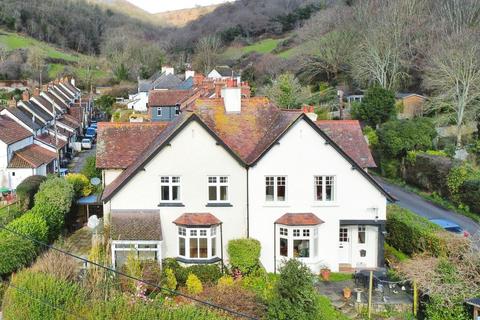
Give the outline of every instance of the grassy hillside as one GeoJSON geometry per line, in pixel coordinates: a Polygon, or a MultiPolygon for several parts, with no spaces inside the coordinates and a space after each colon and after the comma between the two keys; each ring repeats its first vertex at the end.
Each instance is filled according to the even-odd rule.
{"type": "Polygon", "coordinates": [[[157,21],[162,21],[168,25],[178,27],[182,27],[192,21],[196,20],[202,16],[203,16],[214,11],[219,5],[211,5],[209,6],[197,7],[193,8],[171,11],[158,13],[153,15],[157,21]]]}
{"type": "Polygon", "coordinates": [[[241,46],[236,45],[228,47],[221,55],[221,59],[230,60],[234,60],[238,59],[244,55],[253,52],[261,54],[267,54],[271,53],[280,57],[287,59],[294,57],[300,54],[306,50],[308,50],[309,43],[303,43],[283,50],[279,47],[282,42],[288,39],[286,36],[285,38],[277,39],[269,38],[260,40],[249,45],[241,46]]]}
{"type": "MultiPolygon", "coordinates": [[[[64,72],[67,67],[70,72],[74,72],[77,76],[81,76],[86,71],[81,69],[77,64],[84,55],[72,52],[69,52],[55,47],[44,42],[39,41],[27,36],[0,30],[0,47],[4,48],[9,52],[21,49],[27,50],[34,47],[40,49],[46,57],[47,61],[54,58],[55,62],[49,63],[47,65],[48,74],[50,78],[54,78],[64,72]]],[[[100,79],[108,77],[108,71],[100,69],[94,71],[94,79],[100,79]]],[[[99,66],[103,65],[99,59],[98,64],[99,66]]]]}

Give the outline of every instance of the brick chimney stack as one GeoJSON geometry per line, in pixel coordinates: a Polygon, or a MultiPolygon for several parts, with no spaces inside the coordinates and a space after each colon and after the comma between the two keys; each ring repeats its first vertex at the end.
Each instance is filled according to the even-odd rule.
{"type": "Polygon", "coordinates": [[[226,85],[224,84],[226,83],[218,81],[220,82],[215,82],[215,98],[220,98],[222,97],[221,92],[222,88],[226,85]]]}
{"type": "Polygon", "coordinates": [[[251,89],[248,82],[242,82],[241,85],[242,97],[246,98],[250,98],[251,96],[251,89]]]}
{"type": "Polygon", "coordinates": [[[22,94],[22,101],[29,101],[30,99],[30,93],[27,88],[22,94]]]}
{"type": "Polygon", "coordinates": [[[37,97],[38,96],[40,95],[40,89],[37,87],[36,87],[33,92],[33,96],[37,97]]]}
{"type": "Polygon", "coordinates": [[[11,98],[8,102],[8,106],[9,108],[13,108],[17,106],[17,102],[13,96],[12,99],[11,98]]]}

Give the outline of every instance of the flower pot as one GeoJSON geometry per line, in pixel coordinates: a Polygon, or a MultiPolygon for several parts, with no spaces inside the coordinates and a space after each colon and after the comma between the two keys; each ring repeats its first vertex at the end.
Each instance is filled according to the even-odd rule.
{"type": "Polygon", "coordinates": [[[330,279],[330,275],[331,271],[328,269],[323,269],[322,268],[321,273],[322,280],[327,281],[331,280],[330,279]]]}
{"type": "Polygon", "coordinates": [[[352,294],[352,292],[350,288],[344,288],[343,291],[343,295],[345,299],[350,299],[352,294]]]}

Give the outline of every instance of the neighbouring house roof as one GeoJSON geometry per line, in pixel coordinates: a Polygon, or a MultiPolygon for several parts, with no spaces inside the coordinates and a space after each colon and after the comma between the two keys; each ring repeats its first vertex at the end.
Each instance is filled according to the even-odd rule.
{"type": "Polygon", "coordinates": [[[1,141],[8,145],[12,144],[16,142],[32,136],[32,133],[16,122],[6,116],[0,116],[0,141],[1,141]]]}
{"type": "Polygon", "coordinates": [[[222,223],[219,219],[212,214],[210,213],[184,213],[178,218],[172,223],[174,223],[178,225],[187,226],[194,226],[198,227],[205,226],[210,226],[217,225],[222,223]]]}
{"type": "Polygon", "coordinates": [[[75,98],[74,95],[73,95],[67,90],[60,85],[58,85],[54,87],[56,88],[56,89],[62,93],[69,99],[73,99],[75,98]]]}
{"type": "Polygon", "coordinates": [[[73,92],[78,93],[80,93],[80,90],[74,86],[69,82],[63,82],[63,86],[64,85],[70,90],[73,92]]]}
{"type": "Polygon", "coordinates": [[[49,114],[41,107],[32,100],[28,101],[29,102],[23,101],[23,102],[31,111],[31,112],[25,108],[20,105],[18,106],[23,112],[24,110],[27,112],[31,115],[33,116],[34,115],[43,119],[46,121],[50,121],[53,120],[53,116],[49,114]]]}
{"type": "Polygon", "coordinates": [[[465,301],[467,304],[480,308],[480,297],[478,298],[473,298],[465,301]]]}
{"type": "Polygon", "coordinates": [[[56,104],[65,111],[70,107],[63,101],[59,99],[54,95],[50,92],[44,92],[50,99],[54,101],[55,105],[56,104]]]}
{"type": "Polygon", "coordinates": [[[194,81],[193,77],[189,77],[179,84],[175,89],[180,90],[189,90],[193,89],[194,85],[194,81]]]}
{"type": "Polygon", "coordinates": [[[42,125],[40,123],[27,113],[26,113],[17,107],[12,107],[5,109],[9,112],[14,116],[20,121],[30,128],[35,131],[41,129],[42,125]]]}
{"type": "Polygon", "coordinates": [[[134,240],[161,241],[162,239],[161,222],[159,210],[115,210],[111,212],[111,236],[112,240],[134,240]]]}
{"type": "Polygon", "coordinates": [[[80,125],[73,117],[67,115],[63,115],[62,118],[58,119],[59,122],[73,129],[77,129],[81,126],[80,125]]]}
{"type": "Polygon", "coordinates": [[[43,134],[36,136],[35,139],[46,144],[51,146],[55,148],[56,147],[60,149],[66,146],[67,145],[67,141],[59,138],[57,139],[58,143],[56,143],[56,139],[55,138],[52,134],[48,133],[43,133],[43,134]]]}
{"type": "Polygon", "coordinates": [[[176,104],[180,104],[190,96],[193,94],[194,90],[153,90],[149,92],[148,99],[148,107],[169,106],[175,106],[176,104]]]}
{"type": "Polygon", "coordinates": [[[178,76],[171,74],[162,74],[160,77],[153,81],[152,85],[152,89],[173,89],[179,85],[183,81],[178,76]]]}
{"type": "Polygon", "coordinates": [[[81,123],[83,119],[83,111],[82,107],[77,106],[73,106],[68,109],[68,114],[79,122],[81,123]]]}
{"type": "Polygon", "coordinates": [[[316,121],[316,124],[352,158],[357,164],[363,168],[369,168],[376,167],[376,164],[374,160],[364,136],[363,135],[360,124],[357,120],[323,120],[319,121],[316,121]]]}
{"type": "Polygon", "coordinates": [[[420,97],[424,99],[426,99],[426,96],[415,93],[396,93],[395,97],[398,99],[403,99],[407,97],[415,95],[416,96],[420,97]]]}
{"type": "Polygon", "coordinates": [[[163,122],[139,123],[108,123],[102,122],[98,124],[96,159],[96,164],[98,168],[105,169],[125,169],[133,163],[148,147],[157,136],[163,131],[167,124],[163,122]]]}
{"type": "Polygon", "coordinates": [[[223,77],[235,77],[239,76],[239,73],[235,72],[231,67],[227,66],[217,66],[211,71],[216,71],[223,77]]]}
{"type": "Polygon", "coordinates": [[[277,225],[278,224],[289,226],[313,226],[322,224],[325,223],[314,214],[312,213],[286,213],[278,219],[276,221],[277,225]]]}
{"type": "Polygon", "coordinates": [[[48,164],[55,160],[57,156],[55,152],[52,152],[36,144],[32,144],[24,148],[16,151],[15,151],[12,158],[9,163],[8,168],[37,168],[44,164],[48,164]]]}
{"type": "Polygon", "coordinates": [[[55,111],[55,109],[52,103],[51,104],[48,100],[41,96],[35,96],[31,98],[36,100],[33,101],[35,102],[39,101],[37,102],[39,103],[45,108],[51,112],[54,113],[55,111]]]}
{"type": "Polygon", "coordinates": [[[362,167],[325,132],[304,113],[287,111],[282,110],[273,105],[265,98],[242,99],[242,111],[238,113],[225,113],[223,99],[197,99],[193,107],[187,112],[183,113],[168,124],[165,128],[126,170],[121,173],[111,184],[106,187],[103,196],[103,200],[107,201],[159,152],[191,121],[196,121],[211,134],[213,138],[243,166],[251,166],[260,160],[283,136],[297,121],[305,121],[343,157],[362,175],[390,200],[395,201],[362,167]]]}

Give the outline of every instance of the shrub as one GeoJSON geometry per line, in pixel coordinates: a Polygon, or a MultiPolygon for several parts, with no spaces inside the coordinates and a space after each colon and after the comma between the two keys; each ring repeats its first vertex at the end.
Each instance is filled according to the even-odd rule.
{"type": "Polygon", "coordinates": [[[32,210],[37,214],[43,217],[46,221],[49,228],[49,239],[52,240],[56,239],[64,226],[65,216],[69,211],[73,200],[74,193],[72,185],[62,178],[53,177],[42,183],[39,190],[35,196],[35,205],[32,210]]]}
{"type": "Polygon", "coordinates": [[[365,126],[363,130],[363,134],[367,137],[368,143],[371,147],[375,147],[378,143],[378,135],[377,135],[376,131],[369,126],[365,126]]]}
{"type": "Polygon", "coordinates": [[[229,260],[232,267],[239,270],[243,274],[247,274],[255,270],[259,267],[260,262],[259,261],[260,256],[261,246],[259,241],[254,239],[239,239],[235,240],[229,240],[227,250],[229,256],[229,260]]]}
{"type": "Polygon", "coordinates": [[[318,309],[317,296],[313,283],[314,276],[306,265],[296,259],[291,259],[279,268],[280,276],[275,286],[275,294],[274,298],[270,300],[268,307],[268,315],[270,319],[286,320],[289,319],[315,319],[319,311],[318,309]]]}
{"type": "Polygon", "coordinates": [[[387,235],[386,240],[388,244],[401,251],[409,255],[426,252],[436,256],[444,255],[446,250],[444,240],[439,232],[444,229],[431,222],[427,219],[416,214],[407,209],[401,208],[395,205],[389,205],[387,212],[387,224],[386,222],[387,235]]]}
{"type": "MultiPolygon", "coordinates": [[[[48,242],[48,227],[46,221],[41,217],[32,212],[29,212],[11,222],[7,227],[8,228],[28,237],[32,238],[41,242],[48,242]]],[[[38,247],[39,246],[37,243],[33,243],[38,247]]],[[[30,241],[29,239],[25,241],[30,241]]]]}
{"type": "Polygon", "coordinates": [[[162,268],[165,269],[171,269],[173,272],[179,286],[184,286],[186,282],[188,275],[187,269],[183,267],[173,258],[165,258],[162,262],[162,268]]]}
{"type": "Polygon", "coordinates": [[[32,262],[37,254],[37,248],[32,241],[27,240],[22,237],[18,236],[7,231],[0,231],[0,275],[7,275],[32,262]]]}
{"type": "Polygon", "coordinates": [[[480,215],[480,179],[470,179],[465,181],[460,188],[459,192],[460,198],[461,203],[468,206],[470,210],[480,215]]]}
{"type": "Polygon", "coordinates": [[[342,313],[336,310],[329,299],[327,297],[323,296],[318,296],[316,300],[318,313],[315,319],[328,320],[345,320],[350,319],[347,317],[342,313]]]}
{"type": "Polygon", "coordinates": [[[187,273],[190,274],[190,273],[196,275],[202,282],[203,283],[215,284],[222,276],[222,274],[220,268],[218,264],[208,264],[204,265],[193,265],[186,268],[187,273]]]}
{"type": "Polygon", "coordinates": [[[241,282],[242,286],[251,291],[255,293],[262,301],[266,302],[273,298],[275,285],[278,279],[278,275],[271,273],[267,273],[263,268],[259,268],[258,270],[242,278],[241,282]]]}
{"type": "Polygon", "coordinates": [[[93,186],[91,185],[89,180],[85,175],[76,173],[72,173],[67,175],[65,179],[73,186],[74,193],[76,198],[84,197],[88,196],[92,193],[93,189],[93,186]]]}
{"type": "Polygon", "coordinates": [[[384,251],[385,259],[391,268],[393,264],[394,265],[404,261],[409,258],[408,257],[407,255],[391,246],[387,243],[385,243],[384,246],[384,251]]]}
{"type": "Polygon", "coordinates": [[[95,177],[100,178],[101,176],[101,170],[97,169],[96,166],[96,156],[91,156],[86,158],[84,167],[82,168],[81,173],[82,174],[88,178],[89,180],[95,177]]]}
{"type": "Polygon", "coordinates": [[[448,306],[444,303],[444,299],[439,296],[434,295],[430,297],[425,306],[425,313],[426,319],[433,320],[443,320],[447,319],[452,320],[468,320],[472,317],[468,314],[463,306],[463,301],[458,301],[458,303],[453,306],[448,306]]]}
{"type": "Polygon", "coordinates": [[[11,205],[4,207],[0,209],[0,225],[6,225],[9,223],[22,215],[24,211],[23,210],[19,204],[11,204],[11,205]]]}
{"type": "Polygon", "coordinates": [[[407,159],[405,174],[406,182],[423,190],[431,192],[436,192],[444,196],[448,196],[449,192],[447,186],[447,178],[452,167],[452,161],[449,157],[421,152],[409,151],[407,159]]]}
{"type": "Polygon", "coordinates": [[[60,280],[68,281],[72,281],[77,278],[79,266],[77,262],[74,258],[64,254],[55,250],[49,250],[41,255],[36,261],[30,270],[50,275],[60,280]]]}
{"type": "Polygon", "coordinates": [[[352,116],[356,119],[364,121],[370,126],[374,128],[392,118],[396,115],[395,100],[395,94],[391,91],[378,86],[373,86],[367,90],[361,103],[352,108],[352,116]]]}
{"type": "MultiPolygon", "coordinates": [[[[155,285],[156,286],[160,286],[162,277],[162,271],[160,266],[158,262],[154,260],[147,260],[141,262],[141,276],[140,278],[147,282],[155,285]]],[[[156,287],[146,285],[146,290],[147,294],[160,290],[156,287]]]]}
{"type": "Polygon", "coordinates": [[[218,279],[217,286],[222,287],[229,286],[233,286],[234,282],[234,280],[231,276],[227,275],[223,275],[219,280],[218,279]]]}
{"type": "Polygon", "coordinates": [[[5,294],[3,305],[3,311],[5,319],[30,319],[34,320],[49,319],[64,319],[68,318],[64,311],[58,310],[59,309],[67,310],[67,312],[75,314],[84,314],[82,308],[87,307],[86,303],[86,294],[78,285],[62,280],[56,278],[50,275],[25,270],[12,277],[12,282],[15,286],[29,292],[26,294],[12,287],[8,288],[5,294]],[[58,309],[53,308],[41,301],[47,301],[59,308],[58,309]]]}
{"type": "Polygon", "coordinates": [[[399,177],[400,173],[400,161],[396,159],[382,159],[380,163],[380,167],[382,171],[382,175],[388,178],[394,179],[399,177]]]}
{"type": "Polygon", "coordinates": [[[468,164],[464,164],[460,166],[453,167],[448,175],[447,180],[447,184],[450,195],[451,200],[457,203],[460,203],[460,189],[466,181],[471,179],[480,178],[480,172],[479,172],[473,168],[468,164]]]}
{"type": "Polygon", "coordinates": [[[40,186],[47,178],[45,176],[36,175],[25,178],[17,187],[16,194],[20,201],[21,205],[24,210],[27,210],[32,208],[34,204],[34,197],[38,190],[40,186]]]}
{"type": "Polygon", "coordinates": [[[175,275],[172,269],[168,268],[167,268],[163,270],[164,274],[163,276],[164,278],[164,284],[168,289],[172,290],[176,290],[177,286],[177,281],[175,277],[175,275]]]}
{"type": "Polygon", "coordinates": [[[188,293],[194,295],[201,294],[199,293],[203,292],[203,287],[202,283],[199,279],[198,277],[193,274],[189,274],[186,282],[187,290],[188,293]]]}

